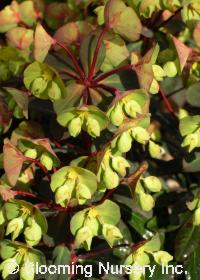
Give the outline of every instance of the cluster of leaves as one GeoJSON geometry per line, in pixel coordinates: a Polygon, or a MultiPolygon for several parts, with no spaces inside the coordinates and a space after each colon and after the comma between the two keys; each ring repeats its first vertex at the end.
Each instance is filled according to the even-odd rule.
{"type": "MultiPolygon", "coordinates": [[[[169,279],[178,277],[172,271],[167,275],[162,275],[161,264],[183,264],[183,279],[197,280],[199,276],[198,269],[200,262],[200,175],[200,97],[200,7],[199,0],[69,0],[65,2],[55,2],[48,0],[14,0],[0,11],[0,144],[2,150],[0,156],[0,254],[1,260],[0,269],[4,280],[19,265],[19,279],[35,279],[34,270],[29,274],[25,263],[30,262],[46,265],[92,263],[95,267],[99,261],[131,265],[158,265],[152,279],[169,279]]],[[[98,268],[91,279],[127,279],[128,275],[98,275],[98,268]]],[[[45,279],[83,279],[81,275],[55,275],[45,275],[45,279]]],[[[133,273],[128,277],[139,280],[149,279],[142,271],[137,275],[133,273]]]]}

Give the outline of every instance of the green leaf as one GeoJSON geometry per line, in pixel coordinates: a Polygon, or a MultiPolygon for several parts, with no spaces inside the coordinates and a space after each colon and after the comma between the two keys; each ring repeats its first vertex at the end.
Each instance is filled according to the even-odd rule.
{"type": "Polygon", "coordinates": [[[193,253],[190,256],[185,263],[184,267],[187,272],[186,277],[187,280],[197,280],[199,279],[200,269],[200,247],[197,247],[193,253]]]}
{"type": "Polygon", "coordinates": [[[200,88],[200,83],[196,83],[192,85],[187,89],[186,94],[186,99],[189,104],[195,107],[200,107],[200,100],[199,96],[200,88]]]}
{"type": "Polygon", "coordinates": [[[129,208],[125,205],[124,204],[120,207],[122,214],[122,216],[124,220],[125,221],[140,234],[143,238],[147,239],[151,237],[152,236],[152,232],[147,229],[146,226],[148,219],[146,218],[140,214],[136,212],[131,210],[131,208],[129,208]]]}
{"type": "Polygon", "coordinates": [[[24,116],[28,119],[28,97],[25,93],[25,92],[22,91],[14,88],[8,87],[3,88],[5,89],[7,93],[11,95],[19,107],[20,109],[21,107],[24,116]]]}
{"type": "Polygon", "coordinates": [[[200,243],[199,237],[200,233],[200,226],[194,226],[191,218],[190,220],[183,225],[176,236],[175,243],[175,257],[178,262],[181,262],[188,258],[194,251],[196,248],[200,243]]]}
{"type": "MultiPolygon", "coordinates": [[[[56,247],[55,248],[53,251],[53,260],[52,265],[58,266],[59,265],[69,265],[70,263],[70,252],[68,248],[63,245],[60,245],[56,247]]],[[[65,274],[59,274],[61,275],[55,274],[50,274],[52,275],[47,275],[47,280],[67,280],[71,277],[69,275],[65,274]]]]}
{"type": "Polygon", "coordinates": [[[145,244],[143,247],[146,252],[155,252],[159,250],[161,246],[161,238],[158,233],[153,237],[152,238],[152,239],[146,243],[145,244]]]}
{"type": "MultiPolygon", "coordinates": [[[[98,37],[94,34],[90,34],[82,41],[80,49],[80,58],[85,74],[88,75],[90,68],[91,67],[95,51],[98,40],[98,37]]],[[[94,74],[98,72],[105,58],[106,53],[105,46],[103,43],[100,48],[96,63],[95,70],[94,74]]]]}
{"type": "Polygon", "coordinates": [[[10,258],[12,258],[16,253],[17,247],[14,243],[9,240],[5,240],[5,239],[0,242],[0,249],[1,247],[0,252],[1,258],[4,260],[10,258]]]}
{"type": "Polygon", "coordinates": [[[64,111],[79,104],[81,97],[85,89],[85,86],[76,83],[72,83],[66,87],[66,96],[64,100],[60,100],[56,101],[53,103],[54,109],[57,115],[62,113],[64,111]]]}
{"type": "Polygon", "coordinates": [[[37,223],[41,228],[43,233],[46,233],[48,228],[47,220],[46,219],[44,215],[39,209],[35,208],[34,211],[35,209],[34,214],[34,218],[37,223]]]}
{"type": "Polygon", "coordinates": [[[180,120],[180,124],[179,126],[180,132],[183,137],[187,135],[192,133],[200,127],[200,116],[198,115],[194,116],[188,116],[180,120]]]}
{"type": "Polygon", "coordinates": [[[72,234],[75,235],[79,229],[83,226],[86,216],[87,210],[82,210],[84,211],[80,211],[73,216],[70,222],[70,229],[72,234]]]}
{"type": "Polygon", "coordinates": [[[49,35],[47,33],[44,29],[41,24],[38,23],[35,31],[34,44],[34,56],[37,61],[43,62],[48,53],[48,52],[51,47],[55,42],[53,38],[49,35]]]}
{"type": "Polygon", "coordinates": [[[140,36],[142,30],[142,26],[140,20],[137,15],[135,11],[131,8],[126,6],[121,0],[109,0],[106,5],[105,10],[105,21],[107,25],[108,26],[113,29],[117,33],[126,39],[130,41],[136,41],[140,36]]]}

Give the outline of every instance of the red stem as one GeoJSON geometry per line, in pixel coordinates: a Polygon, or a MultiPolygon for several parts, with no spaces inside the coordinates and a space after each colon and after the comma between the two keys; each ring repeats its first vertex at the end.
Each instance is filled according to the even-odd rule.
{"type": "Polygon", "coordinates": [[[48,178],[50,182],[50,176],[47,169],[41,164],[39,160],[30,158],[28,157],[26,157],[27,162],[28,161],[32,161],[30,162],[37,164],[35,165],[39,165],[38,166],[44,173],[44,175],[45,173],[48,178]]]}
{"type": "Polygon", "coordinates": [[[31,192],[26,192],[18,190],[14,191],[15,193],[15,195],[19,195],[23,196],[32,197],[37,199],[43,202],[44,203],[38,204],[36,205],[41,207],[44,206],[45,206],[49,208],[52,208],[58,211],[65,212],[69,212],[71,210],[68,206],[67,208],[61,207],[42,198],[36,194],[30,193],[31,192]]]}
{"type": "Polygon", "coordinates": [[[92,60],[92,65],[91,65],[88,77],[89,82],[91,80],[94,74],[96,64],[99,52],[102,44],[103,38],[105,34],[109,29],[109,28],[107,25],[101,32],[98,39],[96,47],[94,54],[93,61],[92,60]]]}
{"type": "Polygon", "coordinates": [[[79,65],[78,61],[77,60],[69,48],[60,42],[56,41],[57,46],[58,45],[65,50],[68,54],[74,65],[80,76],[83,82],[85,79],[85,75],[83,71],[79,65]]]}
{"type": "Polygon", "coordinates": [[[128,70],[135,70],[137,66],[137,65],[130,64],[132,65],[127,65],[117,68],[105,73],[105,74],[100,75],[97,79],[94,79],[94,84],[99,82],[107,78],[108,77],[109,77],[120,72],[128,70]]]}
{"type": "Polygon", "coordinates": [[[165,94],[162,88],[161,87],[160,85],[159,92],[164,101],[166,105],[168,110],[170,111],[168,112],[174,113],[174,111],[170,103],[165,95],[165,94]]]}
{"type": "Polygon", "coordinates": [[[120,96],[121,92],[121,91],[113,87],[107,85],[101,84],[100,84],[95,87],[100,88],[101,88],[110,92],[114,95],[116,96],[120,96]]]}
{"type": "Polygon", "coordinates": [[[82,80],[75,75],[71,73],[64,69],[63,69],[59,71],[59,73],[64,74],[65,74],[75,80],[81,83],[82,83],[82,80]]]}
{"type": "Polygon", "coordinates": [[[144,240],[142,241],[141,241],[135,244],[119,244],[112,247],[114,248],[106,248],[99,250],[94,251],[87,253],[86,254],[77,256],[78,260],[82,260],[89,259],[93,257],[99,256],[100,254],[104,254],[108,253],[114,249],[120,248],[123,247],[130,247],[130,249],[135,250],[136,250],[142,246],[150,240],[144,240]]]}
{"type": "Polygon", "coordinates": [[[107,193],[98,204],[99,205],[103,204],[106,200],[110,198],[111,195],[115,192],[117,188],[115,188],[111,190],[107,192],[107,193]]]}

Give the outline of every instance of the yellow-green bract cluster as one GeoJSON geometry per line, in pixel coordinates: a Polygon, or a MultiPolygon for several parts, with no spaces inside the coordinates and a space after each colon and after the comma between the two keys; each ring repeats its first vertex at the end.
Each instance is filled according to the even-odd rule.
{"type": "Polygon", "coordinates": [[[134,140],[139,143],[142,144],[146,144],[147,140],[148,142],[150,138],[150,136],[147,130],[144,128],[140,126],[136,126],[126,130],[112,140],[111,145],[112,149],[117,148],[119,152],[124,153],[129,152],[132,146],[132,143],[134,140]]]}
{"type": "Polygon", "coordinates": [[[76,137],[79,135],[82,129],[86,131],[91,136],[95,138],[96,137],[100,136],[100,132],[107,127],[108,123],[108,119],[106,115],[100,110],[97,107],[93,106],[84,106],[80,108],[75,108],[73,107],[60,113],[57,118],[58,122],[63,126],[68,128],[68,130],[71,136],[76,137]]]}
{"type": "Polygon", "coordinates": [[[90,199],[97,189],[97,178],[95,174],[85,169],[78,167],[72,167],[68,166],[62,168],[52,175],[51,182],[51,188],[54,193],[55,191],[55,199],[56,203],[61,205],[61,206],[65,207],[69,205],[75,205],[79,204],[80,205],[85,204],[86,201],[90,199]]]}
{"type": "Polygon", "coordinates": [[[26,62],[19,50],[16,49],[11,47],[4,47],[0,48],[0,80],[4,81],[9,79],[14,76],[16,76],[21,73],[26,62]]]}
{"type": "Polygon", "coordinates": [[[40,265],[45,264],[45,258],[43,254],[39,251],[26,246],[27,245],[17,242],[13,242],[3,239],[0,244],[1,246],[1,257],[3,261],[0,265],[0,271],[2,271],[2,278],[6,280],[8,276],[13,273],[13,275],[20,266],[19,272],[20,278],[22,280],[34,280],[34,273],[35,275],[34,268],[37,262],[39,266],[40,265]],[[30,263],[34,265],[34,267],[30,267],[30,263]]]}
{"type": "MultiPolygon", "coordinates": [[[[168,253],[165,251],[160,250],[161,244],[159,235],[155,235],[151,240],[147,242],[147,243],[136,250],[130,255],[129,255],[125,261],[125,265],[131,265],[134,267],[138,266],[143,267],[146,265],[150,265],[151,263],[152,257],[158,265],[164,265],[164,266],[168,265],[169,262],[173,260],[173,256],[172,256],[168,253]]],[[[143,280],[145,276],[143,273],[145,271],[141,270],[139,271],[134,269],[131,275],[130,276],[130,280],[143,280]]]]}
{"type": "Polygon", "coordinates": [[[41,142],[41,146],[39,140],[32,141],[30,140],[22,139],[18,141],[18,147],[20,150],[26,157],[34,160],[35,159],[39,160],[42,165],[48,170],[52,170],[52,168],[57,166],[59,165],[59,161],[55,154],[50,152],[52,150],[49,150],[43,146],[42,145],[42,139],[41,142]]]}
{"type": "Polygon", "coordinates": [[[120,211],[118,205],[113,202],[107,199],[103,204],[95,207],[89,208],[79,212],[73,216],[70,225],[72,234],[75,235],[75,246],[78,248],[82,246],[87,250],[90,250],[91,245],[93,237],[98,236],[103,236],[110,246],[112,248],[116,241],[123,238],[121,233],[117,226],[120,220],[120,211]]]}
{"type": "Polygon", "coordinates": [[[42,234],[46,232],[47,228],[45,219],[38,209],[34,208],[31,204],[21,201],[17,200],[17,201],[13,200],[12,202],[8,202],[4,204],[0,211],[0,221],[1,225],[6,225],[6,235],[11,235],[12,242],[23,232],[25,239],[26,243],[30,246],[34,246],[38,244],[42,237],[42,234]]]}
{"type": "Polygon", "coordinates": [[[181,135],[185,138],[184,139],[182,145],[182,147],[187,147],[188,151],[191,152],[195,149],[195,148],[200,147],[200,115],[195,115],[197,116],[189,116],[183,117],[180,121],[180,125],[179,127],[181,135]]]}
{"type": "Polygon", "coordinates": [[[146,211],[150,211],[155,206],[155,202],[153,197],[150,193],[150,192],[157,193],[155,192],[160,192],[162,187],[161,181],[156,177],[154,176],[149,176],[145,178],[140,178],[136,186],[135,192],[136,196],[136,200],[137,199],[142,210],[146,211]]]}
{"type": "Polygon", "coordinates": [[[98,180],[100,183],[100,187],[98,188],[102,191],[104,191],[107,189],[111,189],[115,188],[119,185],[120,181],[120,177],[124,177],[126,174],[126,169],[130,167],[130,165],[128,161],[123,157],[119,154],[114,155],[110,149],[106,149],[106,150],[102,159],[98,173],[98,180]]]}
{"type": "Polygon", "coordinates": [[[134,119],[136,118],[144,112],[144,106],[147,104],[148,100],[148,96],[145,90],[140,89],[140,90],[129,91],[125,92],[115,104],[111,106],[112,107],[108,110],[107,114],[111,121],[113,125],[118,126],[119,126],[123,123],[126,118],[130,118],[134,119]]]}
{"type": "Polygon", "coordinates": [[[167,61],[163,66],[163,67],[160,66],[155,64],[155,65],[152,66],[153,74],[154,74],[154,78],[151,85],[149,92],[152,94],[155,94],[159,92],[159,82],[163,81],[164,77],[174,77],[177,75],[178,71],[178,60],[176,61],[167,61]]]}
{"type": "Polygon", "coordinates": [[[37,98],[44,99],[49,99],[53,101],[59,99],[64,98],[65,94],[65,87],[62,81],[57,73],[53,68],[46,64],[45,64],[35,61],[35,62],[31,64],[25,69],[24,74],[24,83],[27,89],[31,91],[37,98]]]}

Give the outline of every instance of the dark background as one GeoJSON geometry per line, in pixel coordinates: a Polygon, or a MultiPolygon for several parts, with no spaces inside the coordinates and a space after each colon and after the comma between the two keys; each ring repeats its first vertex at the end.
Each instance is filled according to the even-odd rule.
{"type": "Polygon", "coordinates": [[[0,9],[4,8],[5,6],[10,4],[12,2],[9,0],[4,0],[2,1],[0,0],[0,9]]]}

